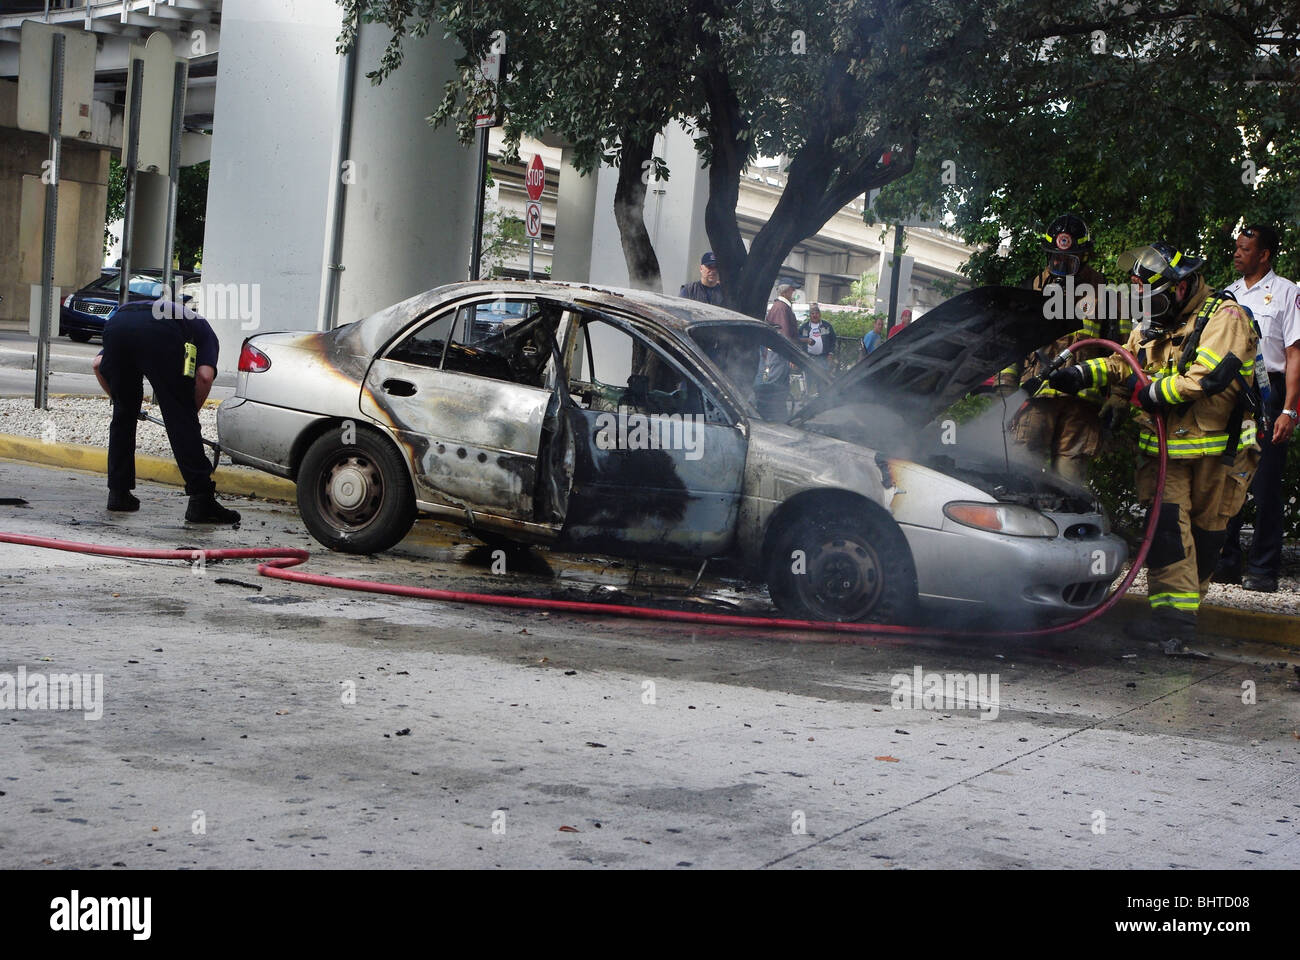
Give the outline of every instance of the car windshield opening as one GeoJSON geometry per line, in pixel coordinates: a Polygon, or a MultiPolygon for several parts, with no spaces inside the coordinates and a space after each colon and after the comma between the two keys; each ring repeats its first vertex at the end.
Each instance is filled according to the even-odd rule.
{"type": "Polygon", "coordinates": [[[692,326],[687,334],[703,349],[732,387],[736,394],[756,410],[761,420],[786,423],[829,384],[827,376],[813,365],[796,347],[774,329],[754,324],[709,323],[692,326]]]}

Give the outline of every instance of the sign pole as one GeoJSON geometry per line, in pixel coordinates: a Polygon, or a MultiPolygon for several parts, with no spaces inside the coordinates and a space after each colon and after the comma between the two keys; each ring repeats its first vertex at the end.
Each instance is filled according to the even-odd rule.
{"type": "Polygon", "coordinates": [[[130,66],[131,86],[130,121],[129,129],[124,131],[125,139],[123,150],[125,173],[125,192],[122,249],[119,277],[119,307],[126,305],[129,295],[130,273],[132,252],[138,152],[144,60],[132,58],[130,66]]]}
{"type": "Polygon", "coordinates": [[[163,275],[162,279],[164,290],[173,302],[180,303],[180,292],[172,289],[173,277],[173,254],[177,213],[181,140],[184,117],[184,100],[187,75],[187,63],[179,59],[175,66],[172,106],[172,129],[169,172],[169,182],[165,229],[163,275]]]}
{"type": "Polygon", "coordinates": [[[530,280],[534,279],[534,260],[535,240],[530,239],[529,243],[530,247],[529,262],[529,271],[528,276],[530,280]]]}
{"type": "Polygon", "coordinates": [[[48,390],[50,345],[54,292],[54,279],[59,178],[61,173],[61,132],[66,38],[59,32],[52,37],[53,47],[49,112],[50,154],[49,180],[45,195],[40,321],[36,360],[35,408],[48,410],[48,390]]]}
{"type": "Polygon", "coordinates": [[[893,248],[893,255],[891,269],[892,273],[890,291],[889,314],[889,329],[896,325],[899,290],[899,282],[901,275],[901,262],[903,247],[904,227],[900,224],[896,224],[893,248]]]}
{"type": "Polygon", "coordinates": [[[468,279],[472,281],[479,279],[486,183],[486,171],[488,148],[488,127],[480,128],[477,187],[471,256],[468,279]]]}

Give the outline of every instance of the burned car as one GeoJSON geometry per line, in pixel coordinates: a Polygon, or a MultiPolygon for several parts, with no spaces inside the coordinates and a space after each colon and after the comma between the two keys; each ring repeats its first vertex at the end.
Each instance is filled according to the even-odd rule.
{"type": "Polygon", "coordinates": [[[335,550],[372,554],[403,539],[419,512],[457,520],[485,538],[684,562],[730,556],[766,585],[778,609],[797,618],[906,622],[918,609],[1068,617],[1098,605],[1127,553],[1090,493],[1046,475],[922,450],[941,412],[991,373],[1058,335],[1033,291],[983,287],[948,301],[833,382],[769,325],[718,307],[656,294],[547,282],[492,281],[444,285],[328,333],[261,333],[243,342],[236,393],[218,408],[220,443],[231,459],[296,481],[300,514],[313,537],[335,550]]]}

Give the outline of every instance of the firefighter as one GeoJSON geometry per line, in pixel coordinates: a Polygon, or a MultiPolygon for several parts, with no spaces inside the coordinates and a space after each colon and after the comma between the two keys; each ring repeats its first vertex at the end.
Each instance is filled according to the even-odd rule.
{"type": "Polygon", "coordinates": [[[1167,653],[1182,653],[1195,633],[1198,609],[1216,566],[1227,522],[1241,506],[1259,456],[1255,436],[1259,395],[1255,368],[1258,334],[1248,314],[1226,293],[1214,293],[1200,274],[1204,260],[1187,256],[1164,241],[1121,254],[1119,266],[1149,299],[1141,326],[1133,330],[1126,345],[1152,381],[1145,387],[1137,387],[1137,377],[1117,354],[1058,369],[1048,380],[1055,389],[1072,393],[1088,387],[1101,387],[1141,408],[1136,486],[1139,500],[1151,507],[1158,471],[1158,443],[1154,417],[1165,418],[1169,458],[1163,500],[1147,561],[1149,602],[1153,624],[1142,624],[1143,636],[1160,641],[1167,653]]]}
{"type": "MultiPolygon", "coordinates": [[[[1064,394],[1041,382],[1049,361],[1078,340],[1104,337],[1122,342],[1130,331],[1117,320],[1104,329],[1098,318],[1105,278],[1085,262],[1093,249],[1093,242],[1086,224],[1077,214],[1064,214],[1053,221],[1041,238],[1047,262],[1045,269],[1027,284],[1040,292],[1058,284],[1073,292],[1072,302],[1066,304],[1082,322],[1081,327],[1025,359],[1020,365],[1002,370],[997,383],[1003,393],[1036,383],[1042,384],[1014,418],[1011,428],[1016,438],[1039,461],[1047,461],[1059,475],[1082,485],[1086,481],[1088,464],[1101,445],[1101,425],[1098,412],[1103,399],[1100,390],[1086,389],[1077,397],[1064,394]]],[[[1104,351],[1091,349],[1083,351],[1080,360],[1103,355],[1104,351]]]]}

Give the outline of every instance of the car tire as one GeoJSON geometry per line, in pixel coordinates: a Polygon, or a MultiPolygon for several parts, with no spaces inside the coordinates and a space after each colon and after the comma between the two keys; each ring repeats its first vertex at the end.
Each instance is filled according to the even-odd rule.
{"type": "Polygon", "coordinates": [[[870,507],[845,514],[837,503],[819,510],[812,504],[784,521],[772,539],[766,576],[770,597],[782,613],[793,618],[826,621],[859,621],[896,624],[907,623],[915,616],[917,596],[916,570],[907,541],[897,524],[884,511],[870,507]]]}
{"type": "Polygon", "coordinates": [[[91,333],[84,331],[68,331],[67,335],[73,342],[82,343],[86,343],[90,341],[92,337],[91,333]]]}
{"type": "Polygon", "coordinates": [[[405,462],[391,442],[369,431],[357,429],[352,443],[344,444],[341,430],[331,429],[313,442],[301,461],[297,478],[297,503],[304,523],[313,537],[328,548],[348,553],[367,554],[383,551],[400,542],[409,532],[416,515],[414,492],[405,462]]]}

